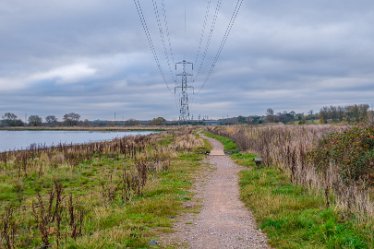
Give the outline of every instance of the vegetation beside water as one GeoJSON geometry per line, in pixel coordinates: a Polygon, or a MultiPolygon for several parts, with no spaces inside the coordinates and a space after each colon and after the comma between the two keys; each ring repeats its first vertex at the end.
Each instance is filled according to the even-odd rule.
{"type": "Polygon", "coordinates": [[[184,210],[182,203],[191,198],[190,189],[194,175],[201,166],[204,152],[209,149],[201,138],[187,131],[160,134],[143,137],[134,137],[119,139],[109,142],[49,148],[34,148],[28,151],[0,153],[0,217],[0,248],[127,248],[148,248],[156,245],[157,234],[170,231],[175,216],[184,210]]]}
{"type": "MultiPolygon", "coordinates": [[[[241,197],[246,206],[251,210],[255,217],[259,226],[267,235],[270,245],[275,248],[347,248],[366,248],[370,249],[374,248],[374,221],[370,218],[363,221],[353,214],[342,212],[334,206],[327,208],[323,196],[321,192],[308,190],[304,187],[298,184],[292,183],[290,178],[287,173],[283,170],[274,166],[268,166],[256,167],[253,160],[255,154],[242,152],[230,155],[238,164],[249,167],[249,169],[244,169],[240,174],[241,197]]],[[[233,141],[224,136],[208,133],[207,135],[216,139],[223,143],[226,148],[235,148],[233,141]]]]}

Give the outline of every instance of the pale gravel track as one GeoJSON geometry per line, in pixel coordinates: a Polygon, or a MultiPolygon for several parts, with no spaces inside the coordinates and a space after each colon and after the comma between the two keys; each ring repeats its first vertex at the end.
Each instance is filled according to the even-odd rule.
{"type": "Polygon", "coordinates": [[[196,215],[190,214],[183,215],[175,227],[176,232],[167,236],[162,239],[162,245],[172,244],[178,248],[208,249],[231,248],[240,249],[261,248],[269,248],[266,237],[262,232],[258,230],[252,214],[248,211],[240,200],[238,173],[243,169],[232,161],[228,156],[224,155],[222,144],[213,139],[207,138],[213,147],[211,155],[207,157],[208,162],[214,167],[213,171],[207,172],[197,180],[195,188],[196,198],[202,200],[201,212],[196,215]]]}

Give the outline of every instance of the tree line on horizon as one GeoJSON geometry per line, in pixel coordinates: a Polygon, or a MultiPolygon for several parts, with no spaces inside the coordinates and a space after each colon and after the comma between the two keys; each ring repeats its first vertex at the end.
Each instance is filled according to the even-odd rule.
{"type": "Polygon", "coordinates": [[[275,123],[292,124],[312,124],[343,123],[353,123],[374,122],[374,112],[370,110],[369,105],[365,104],[358,104],[360,105],[337,106],[325,106],[321,108],[319,112],[315,113],[313,111],[309,111],[307,114],[303,113],[297,113],[293,111],[287,112],[289,111],[280,112],[276,113],[272,108],[268,108],[265,115],[257,115],[245,117],[244,116],[240,116],[232,118],[222,119],[219,121],[223,124],[250,124],[254,125],[259,124],[275,123]]]}
{"type": "Polygon", "coordinates": [[[6,112],[2,117],[1,124],[1,126],[27,126],[25,125],[32,126],[43,126],[41,125],[56,126],[60,125],[73,126],[78,125],[80,121],[80,115],[74,112],[65,114],[63,117],[63,121],[59,122],[57,117],[54,115],[49,115],[45,117],[43,122],[43,118],[38,115],[30,115],[27,120],[27,123],[18,118],[19,117],[15,114],[10,112],[6,112]]]}
{"type": "Polygon", "coordinates": [[[76,126],[92,127],[109,126],[136,126],[144,124],[151,125],[163,125],[167,123],[166,119],[162,117],[158,117],[148,121],[139,121],[134,119],[130,119],[126,121],[114,121],[98,120],[90,121],[86,119],[82,121],[80,114],[74,112],[68,113],[63,116],[62,121],[59,121],[55,115],[47,115],[44,119],[38,115],[31,115],[28,117],[26,122],[20,119],[15,113],[7,112],[2,116],[2,120],[0,120],[0,127],[20,127],[24,126],[37,127],[43,127],[41,126],[50,127],[56,127],[67,126],[71,127],[76,126]]]}
{"type": "MultiPolygon", "coordinates": [[[[317,123],[321,124],[334,123],[360,123],[367,122],[374,123],[374,113],[367,104],[358,104],[360,105],[336,106],[325,106],[321,108],[319,112],[315,113],[312,110],[307,113],[297,113],[293,111],[287,112],[287,111],[275,113],[272,108],[268,108],[265,115],[241,116],[217,120],[216,124],[226,125],[229,124],[250,124],[254,125],[259,124],[275,123],[292,124],[304,124],[317,123]]],[[[20,127],[24,126],[39,127],[45,126],[48,127],[74,126],[93,127],[120,126],[128,126],[151,125],[157,126],[179,124],[175,121],[168,121],[162,117],[157,117],[150,120],[143,121],[139,120],[131,119],[124,121],[116,121],[98,120],[90,121],[86,119],[81,121],[81,116],[77,113],[73,112],[65,114],[60,122],[55,115],[47,115],[44,119],[38,115],[30,115],[25,123],[15,113],[7,112],[2,117],[0,121],[0,127],[20,127]]],[[[206,125],[205,120],[191,121],[185,123],[206,125]]]]}

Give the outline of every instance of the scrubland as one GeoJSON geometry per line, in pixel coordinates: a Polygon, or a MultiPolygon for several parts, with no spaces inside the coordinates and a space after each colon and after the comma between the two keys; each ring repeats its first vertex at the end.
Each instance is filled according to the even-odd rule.
{"type": "Polygon", "coordinates": [[[0,153],[0,248],[127,248],[147,248],[157,244],[153,240],[162,232],[170,231],[174,217],[185,209],[182,203],[191,198],[190,189],[193,177],[202,164],[203,154],[209,149],[207,144],[190,130],[184,130],[146,136],[128,137],[107,142],[68,146],[62,145],[49,148],[34,147],[29,150],[0,153]]]}

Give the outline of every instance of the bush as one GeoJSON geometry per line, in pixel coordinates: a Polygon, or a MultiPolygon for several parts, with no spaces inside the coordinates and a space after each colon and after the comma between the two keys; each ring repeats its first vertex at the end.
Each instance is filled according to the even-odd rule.
{"type": "Polygon", "coordinates": [[[311,152],[311,158],[318,170],[323,171],[327,170],[329,165],[334,165],[338,167],[338,171],[343,180],[347,182],[362,180],[367,181],[371,184],[373,184],[374,162],[374,128],[365,128],[355,127],[342,132],[333,133],[328,135],[321,140],[315,150],[311,152]]]}

